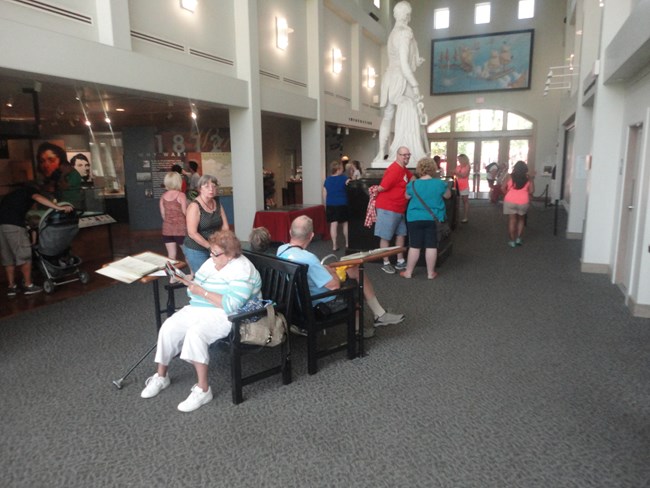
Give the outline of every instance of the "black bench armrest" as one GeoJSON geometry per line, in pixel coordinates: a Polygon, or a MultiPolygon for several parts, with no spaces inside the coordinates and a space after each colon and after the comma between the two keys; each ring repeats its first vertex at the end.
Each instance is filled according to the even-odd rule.
{"type": "Polygon", "coordinates": [[[356,285],[349,284],[346,282],[341,288],[334,290],[330,290],[330,291],[311,296],[312,302],[316,300],[332,296],[337,296],[341,295],[343,296],[354,293],[357,289],[356,285]]]}

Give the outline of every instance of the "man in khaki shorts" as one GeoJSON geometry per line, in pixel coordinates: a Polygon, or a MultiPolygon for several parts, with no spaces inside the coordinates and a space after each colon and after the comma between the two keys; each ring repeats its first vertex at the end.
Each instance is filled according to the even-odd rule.
{"type": "Polygon", "coordinates": [[[32,187],[26,186],[17,189],[4,197],[0,203],[0,256],[2,264],[5,268],[8,286],[7,297],[15,297],[19,291],[15,278],[15,269],[19,268],[23,277],[24,286],[23,290],[25,295],[30,295],[41,292],[42,288],[32,283],[31,275],[31,244],[25,223],[25,216],[35,202],[53,209],[70,213],[73,209],[71,205],[60,206],[49,200],[32,187]]]}

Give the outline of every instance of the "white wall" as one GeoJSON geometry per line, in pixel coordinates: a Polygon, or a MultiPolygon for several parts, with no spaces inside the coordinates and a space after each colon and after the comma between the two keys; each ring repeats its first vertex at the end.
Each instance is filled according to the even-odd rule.
{"type": "MultiPolygon", "coordinates": [[[[28,23],[42,31],[51,31],[88,40],[98,41],[99,37],[97,26],[97,15],[94,1],[83,0],[59,0],[55,5],[66,11],[64,15],[77,16],[79,20],[61,15],[51,13],[44,9],[38,9],[15,3],[8,0],[0,0],[0,18],[23,21],[28,18],[28,23]]],[[[2,44],[7,47],[12,44],[2,44]]]]}
{"type": "Polygon", "coordinates": [[[150,42],[136,39],[133,40],[133,50],[151,56],[233,76],[235,72],[234,66],[217,60],[191,54],[190,50],[201,52],[233,63],[237,63],[235,51],[234,13],[232,0],[212,0],[208,2],[198,2],[196,11],[192,13],[180,8],[178,0],[129,0],[129,13],[131,21],[131,30],[182,46],[182,51],[150,42]],[[218,18],[218,27],[214,24],[218,18]]]}
{"type": "MultiPolygon", "coordinates": [[[[650,252],[648,251],[650,243],[650,179],[650,74],[646,74],[643,78],[629,86],[626,94],[624,122],[625,127],[637,124],[643,124],[643,135],[641,157],[637,164],[636,184],[634,205],[637,211],[637,219],[632,223],[636,228],[632,260],[632,279],[628,286],[630,296],[634,304],[643,306],[639,314],[650,318],[650,252]]],[[[627,206],[630,202],[618,201],[616,207],[616,213],[628,212],[627,206]]],[[[617,238],[618,234],[616,226],[612,235],[617,238]]],[[[624,176],[621,175],[621,185],[624,176]]],[[[615,258],[612,254],[613,265],[615,258]]]]}
{"type": "MultiPolygon", "coordinates": [[[[640,64],[637,59],[639,42],[643,43],[648,36],[647,30],[631,29],[630,23],[647,25],[650,20],[649,1],[636,2],[624,0],[615,5],[606,1],[603,13],[603,18],[600,55],[602,63],[594,106],[594,127],[581,127],[582,131],[591,132],[593,141],[593,164],[589,175],[588,200],[582,260],[583,270],[609,272],[613,280],[622,274],[616,271],[620,235],[619,230],[622,213],[627,213],[629,202],[623,200],[622,190],[625,178],[629,128],[638,124],[643,124],[643,134],[641,156],[638,162],[634,205],[637,217],[630,222],[633,238],[630,281],[623,284],[628,294],[626,299],[633,313],[650,317],[650,261],[647,250],[650,242],[650,225],[648,212],[650,184],[650,151],[649,147],[650,105],[650,64],[640,64]],[[612,72],[631,67],[627,81],[613,80],[612,72]]],[[[595,7],[585,2],[585,9],[595,7]]],[[[587,11],[585,18],[590,18],[587,11]]]]}
{"type": "Polygon", "coordinates": [[[324,9],[324,29],[321,54],[324,60],[323,77],[323,86],[327,103],[349,108],[352,95],[351,76],[352,57],[351,28],[349,23],[330,9],[324,9]],[[335,47],[340,49],[344,58],[342,72],[338,74],[332,73],[332,51],[335,47]]]}
{"type": "Polygon", "coordinates": [[[306,85],[308,81],[307,66],[307,51],[306,6],[304,0],[258,0],[258,24],[260,69],[270,74],[278,76],[277,80],[270,76],[266,76],[262,73],[262,83],[279,87],[290,92],[304,95],[308,94],[306,85]],[[276,47],[276,17],[285,18],[293,32],[289,34],[289,44],[285,51],[276,47]],[[304,83],[304,87],[297,85],[304,83]]]}

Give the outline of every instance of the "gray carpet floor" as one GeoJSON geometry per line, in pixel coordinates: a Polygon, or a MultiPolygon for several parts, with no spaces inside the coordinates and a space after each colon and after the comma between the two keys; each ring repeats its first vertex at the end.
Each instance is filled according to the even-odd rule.
{"type": "MultiPolygon", "coordinates": [[[[383,306],[408,315],[404,324],[382,328],[366,343],[368,356],[348,362],[343,353],[323,359],[317,375],[307,376],[304,338],[293,339],[294,383],[284,387],[277,376],[244,388],[245,402],[235,407],[230,400],[228,357],[217,348],[213,351],[210,371],[215,400],[194,413],[182,414],[175,409],[194,383],[193,368],[177,359],[170,365],[171,387],[152,400],[139,397],[145,379],[155,370],[150,357],[126,380],[121,391],[111,384],[156,341],[151,285],[117,285],[0,321],[0,410],[2,414],[0,484],[7,487],[146,487],[156,486],[273,487],[650,487],[650,320],[630,317],[619,291],[605,276],[580,273],[580,242],[553,235],[553,209],[536,205],[530,211],[524,246],[513,250],[506,246],[505,220],[500,208],[473,201],[469,223],[455,230],[453,254],[439,270],[439,278],[430,282],[420,267],[411,281],[383,274],[375,264],[367,267],[383,306]]],[[[328,254],[328,243],[315,242],[312,249],[321,256],[328,254]]],[[[249,362],[264,362],[261,353],[249,362]]]]}

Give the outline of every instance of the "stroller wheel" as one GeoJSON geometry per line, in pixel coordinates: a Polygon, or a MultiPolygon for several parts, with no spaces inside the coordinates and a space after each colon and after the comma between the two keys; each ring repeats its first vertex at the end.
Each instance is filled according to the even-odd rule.
{"type": "Polygon", "coordinates": [[[44,291],[48,294],[51,294],[54,290],[55,286],[53,281],[48,279],[44,281],[43,286],[44,291]]]}
{"type": "Polygon", "coordinates": [[[79,279],[82,284],[87,284],[90,280],[90,278],[89,274],[85,271],[80,271],[79,275],[79,279]]]}

